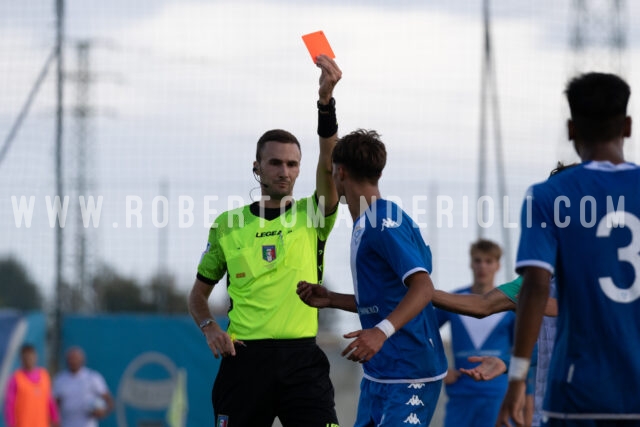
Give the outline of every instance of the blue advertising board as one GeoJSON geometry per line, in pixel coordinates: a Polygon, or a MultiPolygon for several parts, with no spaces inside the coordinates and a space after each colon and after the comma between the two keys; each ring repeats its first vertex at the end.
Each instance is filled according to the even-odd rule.
{"type": "MultiPolygon", "coordinates": [[[[189,316],[132,315],[66,316],[63,322],[63,350],[73,346],[81,346],[86,354],[87,366],[99,372],[104,376],[115,402],[115,410],[99,424],[104,427],[165,427],[210,426],[214,425],[211,401],[211,388],[221,360],[214,358],[201,332],[189,316]]],[[[227,319],[218,319],[219,323],[226,329],[227,319]]]]}

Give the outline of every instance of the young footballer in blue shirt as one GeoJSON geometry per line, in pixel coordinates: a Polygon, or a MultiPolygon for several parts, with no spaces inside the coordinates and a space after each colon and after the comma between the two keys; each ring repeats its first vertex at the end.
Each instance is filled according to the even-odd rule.
{"type": "Polygon", "coordinates": [[[548,378],[544,409],[548,426],[640,426],[640,360],[640,202],[640,167],[624,160],[623,140],[631,135],[631,119],[625,113],[631,90],[625,81],[613,74],[589,73],[570,80],[566,92],[572,116],[567,124],[569,137],[582,161],[579,165],[530,188],[523,204],[520,240],[516,268],[524,277],[518,303],[515,344],[508,374],[510,382],[497,425],[509,425],[509,416],[520,426],[528,357],[536,340],[549,290],[549,278],[553,273],[556,277],[559,313],[556,339],[548,378]]]}
{"type": "Polygon", "coordinates": [[[333,176],[339,196],[344,196],[354,222],[351,244],[351,266],[355,294],[341,294],[329,291],[324,287],[304,282],[299,284],[298,293],[302,300],[315,307],[331,307],[358,313],[363,330],[347,333],[345,337],[353,340],[341,353],[352,361],[362,363],[364,372],[355,427],[415,425],[428,425],[433,415],[447,368],[447,364],[431,300],[434,288],[430,276],[432,264],[430,249],[425,243],[417,226],[399,206],[380,197],[378,182],[386,162],[386,149],[375,131],[358,130],[340,139],[333,151],[333,176]]]}

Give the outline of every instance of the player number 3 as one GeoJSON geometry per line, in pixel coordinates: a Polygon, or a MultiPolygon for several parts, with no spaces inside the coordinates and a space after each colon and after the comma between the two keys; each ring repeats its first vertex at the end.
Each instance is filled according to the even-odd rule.
{"type": "Polygon", "coordinates": [[[625,211],[617,212],[610,212],[604,217],[600,221],[597,228],[596,236],[605,238],[610,236],[612,228],[619,225],[629,228],[631,232],[631,242],[626,246],[618,249],[618,257],[619,261],[625,261],[633,266],[635,274],[635,278],[631,287],[627,288],[619,288],[613,281],[611,277],[599,277],[600,286],[606,296],[615,301],[621,303],[629,303],[635,301],[640,295],[640,220],[634,215],[625,211]]]}

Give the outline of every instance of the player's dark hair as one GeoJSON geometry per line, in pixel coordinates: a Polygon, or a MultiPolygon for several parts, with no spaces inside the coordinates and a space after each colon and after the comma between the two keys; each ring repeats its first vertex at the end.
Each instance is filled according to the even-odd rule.
{"type": "Polygon", "coordinates": [[[590,144],[604,142],[623,135],[627,105],[630,95],[630,87],[625,81],[616,75],[612,74],[591,72],[574,77],[567,85],[565,92],[569,105],[577,139],[590,144]]]}
{"type": "Polygon", "coordinates": [[[375,130],[370,130],[358,129],[339,139],[334,148],[332,154],[332,162],[341,165],[347,169],[354,180],[359,181],[366,181],[372,184],[377,184],[386,163],[386,157],[387,155],[384,143],[380,140],[380,136],[375,130]]]}
{"type": "Polygon", "coordinates": [[[280,129],[274,129],[266,132],[261,136],[257,143],[256,152],[256,159],[258,162],[261,161],[261,156],[263,148],[266,143],[270,141],[274,141],[282,143],[292,143],[296,145],[300,150],[300,143],[294,135],[287,131],[280,129]]]}
{"type": "Polygon", "coordinates": [[[557,165],[556,166],[550,173],[550,177],[555,175],[563,171],[578,165],[581,163],[577,163],[565,164],[562,162],[558,161],[557,165]]]}
{"type": "Polygon", "coordinates": [[[500,246],[496,243],[490,240],[486,239],[479,239],[473,243],[470,248],[470,254],[472,257],[475,252],[478,252],[490,255],[494,257],[499,261],[502,255],[502,250],[500,246]]]}

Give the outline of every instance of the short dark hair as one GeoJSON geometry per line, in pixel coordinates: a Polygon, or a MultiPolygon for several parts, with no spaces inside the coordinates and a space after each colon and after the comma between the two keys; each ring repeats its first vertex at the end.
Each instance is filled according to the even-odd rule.
{"type": "Polygon", "coordinates": [[[358,129],[339,139],[334,148],[332,154],[332,162],[344,166],[356,181],[367,181],[373,184],[377,183],[386,164],[386,157],[387,155],[384,143],[380,140],[380,136],[375,130],[370,130],[358,129]]]}
{"type": "Polygon", "coordinates": [[[502,250],[500,246],[496,243],[490,240],[481,238],[471,244],[470,251],[470,255],[473,256],[474,252],[478,252],[490,255],[494,257],[499,261],[502,255],[502,250]]]}
{"type": "Polygon", "coordinates": [[[256,152],[256,160],[260,162],[263,148],[266,143],[270,141],[274,141],[282,143],[292,143],[297,145],[300,150],[300,144],[296,137],[288,131],[280,129],[273,129],[264,133],[259,139],[257,143],[256,152]]]}
{"type": "Polygon", "coordinates": [[[559,161],[558,161],[556,166],[550,173],[550,177],[555,175],[563,171],[578,165],[581,163],[576,163],[576,162],[569,164],[564,164],[563,162],[559,161]]]}
{"type": "Polygon", "coordinates": [[[604,142],[622,135],[626,116],[627,105],[630,95],[630,87],[622,78],[613,74],[590,72],[573,78],[568,83],[565,92],[569,105],[576,135],[580,140],[590,144],[604,142]]]}

